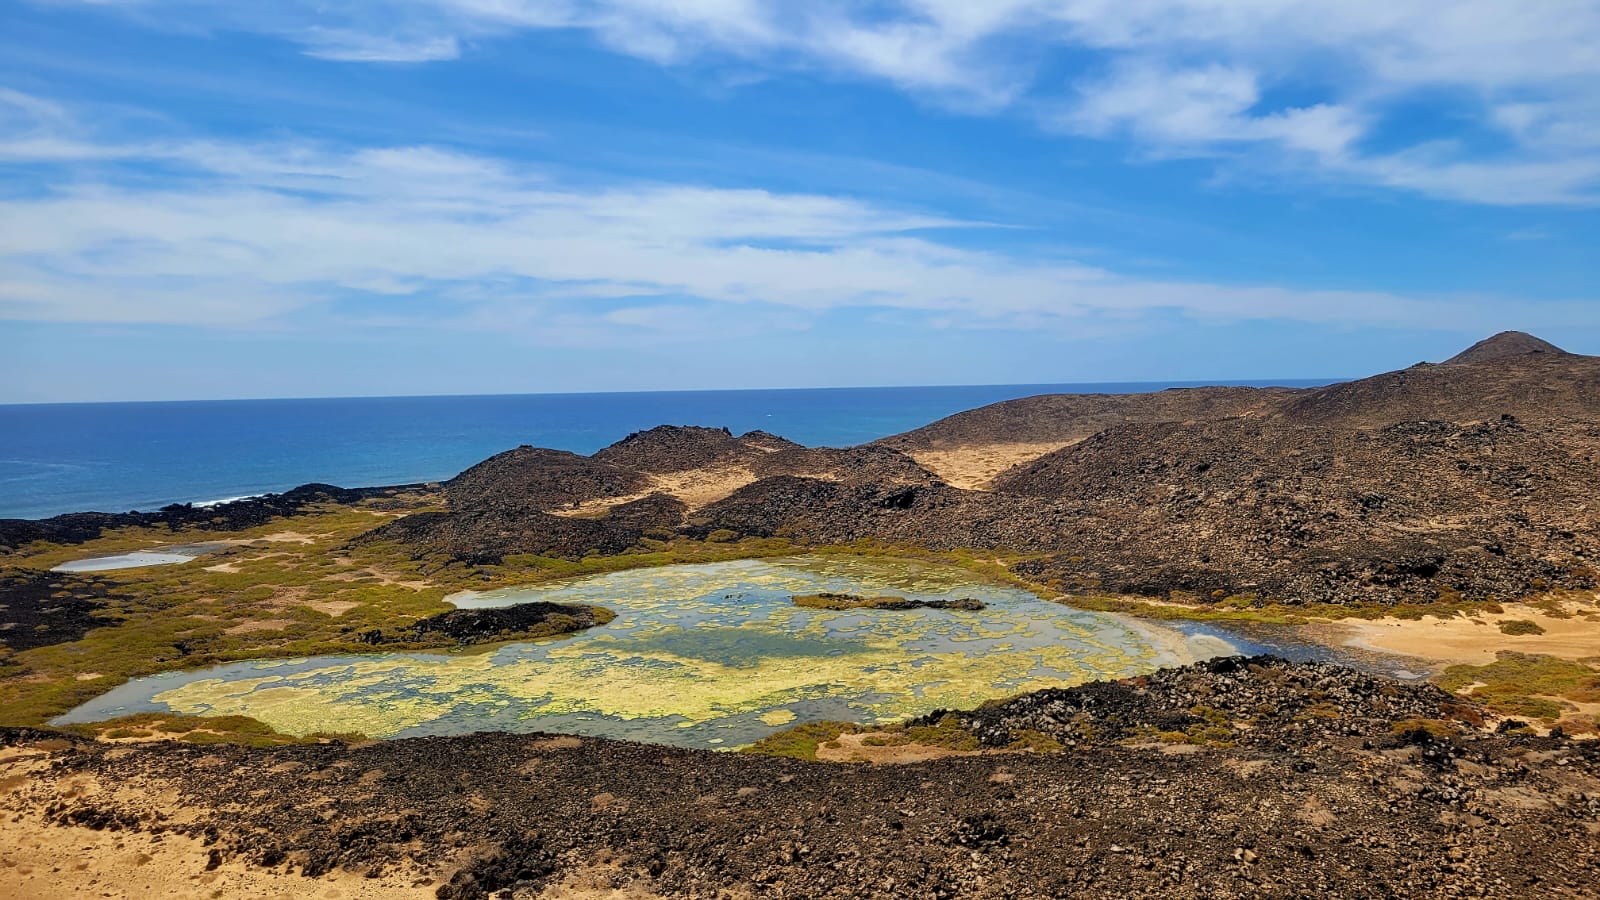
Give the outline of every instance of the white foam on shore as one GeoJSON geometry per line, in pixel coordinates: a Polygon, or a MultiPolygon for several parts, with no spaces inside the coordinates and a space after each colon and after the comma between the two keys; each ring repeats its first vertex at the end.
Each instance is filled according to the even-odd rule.
{"type": "Polygon", "coordinates": [[[197,508],[208,508],[225,504],[256,498],[264,495],[244,495],[238,496],[194,502],[191,505],[197,508]]]}

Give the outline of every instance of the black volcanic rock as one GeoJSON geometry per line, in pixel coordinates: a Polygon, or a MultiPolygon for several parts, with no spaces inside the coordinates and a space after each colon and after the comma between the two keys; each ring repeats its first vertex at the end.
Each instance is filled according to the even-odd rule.
{"type": "Polygon", "coordinates": [[[1442,594],[1501,600],[1532,594],[1540,583],[1585,587],[1592,581],[1587,560],[1600,558],[1600,509],[1592,502],[1600,433],[1592,427],[1529,430],[1512,420],[1468,426],[1436,422],[1403,423],[1372,432],[1235,420],[1193,425],[1131,425],[1117,428],[1013,470],[996,481],[997,492],[1077,505],[1089,529],[1060,536],[1063,555],[1040,569],[1059,571],[1064,580],[1133,593],[1160,594],[1172,590],[1255,594],[1288,601],[1426,600],[1442,594]]]}
{"type": "Polygon", "coordinates": [[[529,602],[506,607],[479,609],[455,609],[419,620],[408,627],[407,631],[422,639],[438,634],[451,638],[461,646],[570,633],[600,624],[600,618],[595,608],[587,606],[539,602],[529,602]]]}
{"type": "Polygon", "coordinates": [[[1508,358],[1539,354],[1558,357],[1569,357],[1573,355],[1550,343],[1527,333],[1515,331],[1505,331],[1479,342],[1446,361],[1443,365],[1463,365],[1497,361],[1508,358]]]}
{"type": "Polygon", "coordinates": [[[869,444],[850,448],[794,448],[768,453],[753,460],[749,467],[760,477],[785,475],[853,482],[877,481],[885,483],[930,485],[940,483],[938,477],[901,452],[883,445],[869,444]]]}
{"type": "Polygon", "coordinates": [[[532,510],[500,506],[490,508],[414,514],[391,522],[357,538],[355,543],[392,541],[410,546],[418,557],[438,553],[474,564],[498,563],[507,555],[523,553],[573,559],[595,554],[618,554],[636,545],[642,536],[641,528],[600,519],[559,516],[532,510]]]}
{"type": "Polygon", "coordinates": [[[17,652],[79,640],[89,631],[97,627],[114,625],[120,620],[107,609],[126,598],[116,592],[112,584],[97,576],[18,569],[0,570],[0,645],[17,652]]]}
{"type": "Polygon", "coordinates": [[[744,463],[777,449],[794,449],[800,446],[764,432],[754,432],[744,437],[736,437],[726,428],[663,425],[643,432],[637,432],[593,454],[594,460],[641,472],[660,474],[744,463]]]}
{"type": "Polygon", "coordinates": [[[603,518],[606,524],[634,529],[644,533],[670,531],[683,524],[689,506],[681,500],[666,493],[655,492],[643,498],[612,507],[603,518]]]}
{"type": "Polygon", "coordinates": [[[503,506],[522,509],[545,510],[561,508],[591,500],[631,495],[647,488],[651,482],[644,474],[603,461],[564,451],[530,447],[526,445],[497,455],[469,468],[445,484],[445,493],[453,509],[467,509],[503,506]]]}
{"type": "Polygon", "coordinates": [[[280,517],[294,516],[319,503],[350,504],[377,498],[390,497],[426,488],[421,484],[351,489],[315,483],[297,487],[286,492],[209,505],[173,504],[152,512],[103,513],[99,512],[73,513],[40,520],[0,519],[0,552],[9,552],[35,541],[63,544],[79,544],[98,538],[108,529],[128,527],[163,527],[173,530],[192,528],[211,531],[236,531],[260,526],[280,517]]]}
{"type": "Polygon", "coordinates": [[[1207,420],[1263,413],[1298,391],[1286,388],[1207,387],[1170,389],[1154,392],[1126,394],[1054,394],[1009,400],[958,413],[912,431],[879,440],[875,444],[911,451],[1006,443],[1072,443],[1115,425],[1137,422],[1177,422],[1207,420]]]}
{"type": "Polygon", "coordinates": [[[7,822],[42,815],[59,826],[174,833],[201,839],[218,864],[284,869],[288,858],[302,874],[424,872],[444,898],[556,895],[568,880],[604,878],[597,892],[680,898],[1016,898],[1591,897],[1600,860],[1600,743],[1476,729],[1479,710],[1428,687],[1399,684],[1337,667],[1230,658],[1133,679],[1032,694],[939,719],[940,730],[972,733],[988,748],[1031,733],[1071,745],[1067,751],[964,756],[904,765],[845,765],[583,738],[501,733],[265,748],[185,744],[74,744],[38,731],[0,728],[0,745],[42,757],[25,789],[0,793],[7,822]]]}
{"type": "Polygon", "coordinates": [[[1600,422],[1600,357],[1531,351],[1520,355],[1493,356],[1470,362],[1420,366],[1302,392],[1289,398],[1262,417],[1282,422],[1359,429],[1379,428],[1404,421],[1433,420],[1466,423],[1497,420],[1507,414],[1527,423],[1559,422],[1565,420],[1600,422]]]}
{"type": "MultiPolygon", "coordinates": [[[[1288,661],[1274,656],[1231,656],[1156,671],[1147,676],[1030,693],[953,714],[959,727],[975,736],[982,747],[1005,749],[1022,731],[1043,734],[1070,748],[1110,745],[1154,733],[1186,732],[1203,740],[1255,746],[1307,745],[1353,733],[1393,738],[1393,724],[1416,720],[1452,724],[1472,731],[1489,717],[1485,709],[1430,684],[1398,684],[1392,679],[1333,664],[1288,661]],[[1338,709],[1338,717],[1315,715],[1318,709],[1338,709]]],[[[936,724],[947,714],[941,711],[910,721],[909,725],[936,724]]]]}

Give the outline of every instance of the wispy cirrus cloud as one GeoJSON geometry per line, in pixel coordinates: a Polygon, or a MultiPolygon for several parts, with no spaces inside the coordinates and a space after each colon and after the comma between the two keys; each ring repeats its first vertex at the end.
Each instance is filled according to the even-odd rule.
{"type": "Polygon", "coordinates": [[[200,0],[48,0],[123,11],[149,20],[252,29],[298,42],[312,55],[347,61],[434,62],[472,52],[475,44],[522,32],[559,29],[586,32],[617,52],[675,66],[730,59],[759,70],[821,70],[877,81],[971,113],[1028,115],[1053,130],[1102,139],[1129,140],[1147,157],[1269,155],[1270,169],[1487,205],[1593,205],[1600,202],[1600,130],[1593,124],[1600,91],[1600,5],[1584,0],[1514,4],[1493,0],[1159,0],[898,0],[872,5],[830,0],[451,0],[240,3],[200,0]],[[1426,132],[1393,144],[1407,101],[1421,96],[1449,107],[1426,132]],[[1481,130],[1504,144],[1488,151],[1466,137],[1481,130]]]}

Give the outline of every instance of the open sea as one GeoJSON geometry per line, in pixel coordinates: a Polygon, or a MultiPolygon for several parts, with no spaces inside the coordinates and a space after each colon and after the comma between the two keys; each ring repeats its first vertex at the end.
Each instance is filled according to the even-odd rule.
{"type": "MultiPolygon", "coordinates": [[[[209,502],[284,490],[312,481],[355,487],[442,480],[497,452],[525,443],[589,454],[634,432],[663,424],[727,427],[737,434],[759,428],[807,445],[850,446],[912,429],[954,413],[1002,400],[1047,393],[1129,393],[1198,385],[1192,382],[819,389],[122,403],[0,405],[0,518],[40,518],[69,512],[151,510],[170,503],[209,502]]],[[[1228,382],[1232,384],[1314,386],[1327,381],[1228,382]]]]}

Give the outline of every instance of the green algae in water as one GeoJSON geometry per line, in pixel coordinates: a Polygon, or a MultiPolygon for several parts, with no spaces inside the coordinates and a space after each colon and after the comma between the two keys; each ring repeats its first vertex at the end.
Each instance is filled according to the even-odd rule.
{"type": "Polygon", "coordinates": [[[617,612],[615,622],[568,637],[471,654],[390,654],[249,662],[135,680],[55,720],[64,725],[144,711],[167,711],[198,715],[248,715],[287,733],[358,731],[381,738],[491,730],[554,730],[688,746],[733,747],[752,742],[796,721],[848,719],[872,724],[1027,691],[1146,672],[1157,666],[1159,653],[1140,632],[1112,617],[1063,607],[1014,588],[978,584],[964,570],[907,561],[829,556],[677,566],[614,573],[451,598],[459,605],[478,608],[536,601],[599,604],[617,612]],[[789,595],[821,592],[893,595],[925,600],[973,597],[988,605],[982,610],[819,610],[793,607],[789,595]]]}

